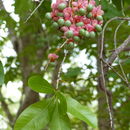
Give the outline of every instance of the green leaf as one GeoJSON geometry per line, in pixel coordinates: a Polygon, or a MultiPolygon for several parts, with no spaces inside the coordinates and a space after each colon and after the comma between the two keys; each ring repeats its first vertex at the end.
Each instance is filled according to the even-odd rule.
{"type": "Polygon", "coordinates": [[[65,115],[60,114],[59,109],[58,111],[58,107],[56,104],[55,110],[54,110],[52,119],[50,125],[50,130],[71,130],[70,125],[69,119],[66,113],[65,115]]]}
{"type": "Polygon", "coordinates": [[[60,102],[59,101],[58,107],[60,114],[66,114],[67,110],[67,103],[65,98],[63,94],[59,92],[57,92],[57,96],[60,102]]]}
{"type": "MultiPolygon", "coordinates": [[[[117,7],[117,9],[121,10],[122,9],[121,4],[121,0],[118,0],[118,3],[117,0],[112,0],[113,4],[117,7]]],[[[124,1],[122,0],[122,1],[124,5],[124,1]]]]}
{"type": "Polygon", "coordinates": [[[25,13],[29,12],[32,8],[33,7],[33,3],[32,0],[15,0],[14,7],[15,5],[15,12],[16,14],[25,15],[25,13]]]}
{"type": "Polygon", "coordinates": [[[49,108],[48,110],[50,103],[51,105],[52,100],[42,100],[44,101],[40,101],[28,107],[28,108],[24,110],[17,120],[14,127],[14,130],[40,130],[44,128],[48,123],[50,119],[49,110],[49,108]]]}
{"type": "Polygon", "coordinates": [[[1,86],[4,82],[4,70],[1,60],[0,62],[0,84],[1,86]]]}
{"type": "Polygon", "coordinates": [[[6,26],[11,29],[14,29],[16,26],[16,22],[10,15],[6,10],[0,10],[0,20],[5,21],[6,21],[6,26]]]}
{"type": "Polygon", "coordinates": [[[48,12],[51,12],[51,5],[52,1],[44,0],[42,4],[41,5],[38,10],[40,15],[42,16],[46,16],[44,15],[48,12]]]}
{"type": "Polygon", "coordinates": [[[31,89],[37,92],[44,93],[54,93],[54,89],[46,80],[41,77],[43,76],[37,75],[30,77],[28,81],[28,84],[31,89]]]}
{"type": "Polygon", "coordinates": [[[97,127],[97,119],[95,114],[87,107],[82,105],[74,99],[67,95],[64,97],[66,97],[67,105],[67,111],[70,113],[74,116],[81,120],[85,121],[87,124],[95,128],[97,127]]]}

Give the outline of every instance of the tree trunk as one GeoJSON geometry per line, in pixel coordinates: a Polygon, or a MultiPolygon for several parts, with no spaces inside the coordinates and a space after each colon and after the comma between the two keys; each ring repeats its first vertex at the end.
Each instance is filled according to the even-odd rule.
{"type": "MultiPolygon", "coordinates": [[[[33,73],[37,74],[41,72],[41,68],[43,61],[43,60],[45,57],[44,53],[45,54],[48,48],[48,43],[44,44],[43,48],[37,49],[35,56],[33,58],[32,54],[28,54],[30,53],[25,51],[27,47],[31,46],[32,45],[36,44],[36,39],[34,39],[34,38],[30,36],[32,35],[28,35],[23,37],[16,43],[18,43],[17,48],[18,50],[16,50],[19,57],[21,69],[22,75],[23,87],[23,91],[24,97],[25,97],[21,103],[18,111],[16,119],[18,117],[20,113],[30,105],[38,101],[39,99],[39,94],[35,92],[29,88],[27,83],[29,76],[33,73]],[[37,61],[36,63],[38,64],[34,64],[33,65],[32,60],[36,60],[37,61]]],[[[14,48],[16,48],[15,46],[17,45],[15,45],[14,48]]]]}
{"type": "MultiPolygon", "coordinates": [[[[105,93],[102,86],[102,79],[101,79],[102,77],[100,76],[101,72],[101,68],[100,55],[101,38],[101,37],[102,36],[99,36],[98,41],[98,52],[97,63],[98,75],[99,73],[98,82],[97,90],[98,94],[98,124],[99,130],[109,130],[111,129],[110,125],[109,114],[107,103],[105,93]]],[[[105,81],[107,81],[106,75],[105,77],[105,81]]],[[[103,55],[105,58],[105,53],[103,55]]]]}

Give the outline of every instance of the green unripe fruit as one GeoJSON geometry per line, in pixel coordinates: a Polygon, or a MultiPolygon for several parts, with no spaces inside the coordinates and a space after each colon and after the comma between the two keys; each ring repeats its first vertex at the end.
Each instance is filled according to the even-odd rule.
{"type": "Polygon", "coordinates": [[[89,4],[87,8],[88,11],[92,11],[94,7],[92,6],[94,5],[89,4]]]}
{"type": "Polygon", "coordinates": [[[57,16],[62,17],[65,15],[63,13],[59,13],[58,11],[57,16]]]}
{"type": "Polygon", "coordinates": [[[80,29],[79,34],[82,36],[86,35],[85,34],[85,30],[84,29],[80,29]]]}
{"type": "Polygon", "coordinates": [[[65,20],[65,26],[70,27],[71,25],[71,21],[67,20],[66,22],[65,20]]]}
{"type": "Polygon", "coordinates": [[[92,31],[91,33],[90,31],[90,36],[91,38],[95,38],[96,35],[94,31],[92,31]]]}
{"type": "Polygon", "coordinates": [[[102,21],[103,19],[103,17],[101,16],[97,16],[96,20],[97,18],[97,20],[102,21]]]}
{"type": "Polygon", "coordinates": [[[66,47],[66,49],[72,49],[74,47],[74,43],[73,42],[69,42],[66,47]]]}
{"type": "Polygon", "coordinates": [[[64,24],[64,19],[59,19],[58,22],[59,26],[63,26],[64,24]]]}
{"type": "Polygon", "coordinates": [[[55,22],[51,25],[55,28],[59,28],[59,26],[57,22],[55,22]]]}
{"type": "Polygon", "coordinates": [[[47,12],[49,13],[46,13],[45,17],[48,19],[52,19],[51,14],[52,13],[47,12]]]}
{"type": "Polygon", "coordinates": [[[73,42],[69,42],[69,45],[73,45],[74,43],[73,42]]]}
{"type": "Polygon", "coordinates": [[[80,40],[80,38],[78,36],[74,36],[74,41],[79,42],[80,40]]]}
{"type": "Polygon", "coordinates": [[[85,37],[88,37],[86,38],[90,37],[90,33],[87,31],[85,31],[85,37]]]}
{"type": "Polygon", "coordinates": [[[96,30],[100,32],[101,30],[102,32],[102,28],[101,25],[97,24],[95,27],[96,30]]]}
{"type": "Polygon", "coordinates": [[[58,9],[60,10],[64,10],[66,8],[66,4],[62,3],[58,5],[58,9]]]}
{"type": "Polygon", "coordinates": [[[85,24],[83,22],[80,22],[76,23],[76,26],[83,26],[85,24]]]}
{"type": "Polygon", "coordinates": [[[84,8],[80,8],[79,11],[80,16],[81,15],[85,15],[86,14],[86,10],[84,8]]]}
{"type": "Polygon", "coordinates": [[[92,13],[90,13],[86,16],[89,18],[92,18],[92,13]]]}
{"type": "Polygon", "coordinates": [[[65,33],[65,34],[67,38],[69,38],[73,37],[73,32],[74,31],[70,30],[65,33]]]}

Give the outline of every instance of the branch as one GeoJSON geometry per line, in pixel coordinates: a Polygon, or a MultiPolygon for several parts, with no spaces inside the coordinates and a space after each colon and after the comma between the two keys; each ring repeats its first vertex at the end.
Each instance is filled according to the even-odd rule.
{"type": "Polygon", "coordinates": [[[33,11],[26,20],[25,23],[30,19],[37,10],[42,4],[44,1],[45,0],[41,0],[39,4],[33,11]]]}
{"type": "Polygon", "coordinates": [[[106,77],[106,73],[107,74],[105,70],[104,71],[104,67],[105,65],[103,61],[102,60],[104,56],[105,58],[104,47],[104,40],[102,40],[102,36],[103,36],[104,35],[99,36],[98,41],[98,62],[97,62],[99,77],[98,82],[100,89],[104,92],[105,96],[104,98],[106,99],[107,107],[108,107],[108,111],[110,122],[110,128],[113,130],[114,130],[114,124],[113,115],[112,100],[112,95],[111,91],[109,91],[106,87],[106,79],[107,81],[106,77]]]}
{"type": "Polygon", "coordinates": [[[104,37],[105,31],[109,23],[110,23],[115,20],[122,20],[129,21],[130,19],[130,17],[113,17],[115,18],[110,18],[112,19],[108,20],[104,26],[102,33],[101,41],[101,45],[100,58],[100,59],[104,58],[101,56],[103,56],[103,52],[104,48],[103,50],[104,46],[104,37]]]}
{"type": "MultiPolygon", "coordinates": [[[[127,47],[123,49],[123,53],[124,52],[130,51],[130,47],[127,47]]],[[[112,49],[114,50],[109,50],[109,52],[113,52],[117,49],[112,49]]]]}
{"type": "Polygon", "coordinates": [[[123,50],[124,52],[124,50],[130,42],[130,34],[127,39],[115,50],[109,58],[107,62],[110,66],[111,65],[117,57],[123,50]]]}
{"type": "Polygon", "coordinates": [[[4,98],[1,92],[0,93],[0,99],[3,99],[1,101],[1,105],[8,118],[10,126],[11,125],[12,127],[13,121],[13,117],[8,107],[8,104],[3,100],[4,98]]]}
{"type": "MultiPolygon", "coordinates": [[[[112,108],[111,104],[112,106],[111,101],[113,99],[110,99],[108,93],[107,94],[106,83],[106,79],[105,77],[107,74],[109,67],[107,64],[106,67],[103,61],[104,55],[104,37],[105,31],[109,23],[110,23],[115,20],[124,20],[129,21],[130,19],[130,17],[125,17],[127,18],[121,17],[115,17],[106,22],[106,24],[105,24],[102,32],[101,39],[99,41],[100,45],[99,43],[99,48],[98,50],[100,62],[99,67],[100,65],[99,70],[100,74],[99,78],[100,80],[101,86],[103,89],[105,94],[106,100],[108,106],[110,121],[110,125],[112,130],[114,130],[114,126],[113,115],[112,109],[110,108],[112,108]]],[[[108,61],[110,61],[111,61],[111,65],[112,64],[114,60],[115,60],[119,53],[123,51],[123,49],[127,46],[130,41],[130,35],[127,40],[124,40],[126,41],[113,52],[111,57],[110,57],[108,61]]],[[[108,63],[109,64],[110,62],[108,63]]]]}

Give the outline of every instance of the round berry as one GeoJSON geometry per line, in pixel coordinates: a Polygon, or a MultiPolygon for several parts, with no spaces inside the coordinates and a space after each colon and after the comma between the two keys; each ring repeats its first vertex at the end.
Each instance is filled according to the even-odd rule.
{"type": "Polygon", "coordinates": [[[90,33],[90,37],[93,38],[95,38],[96,35],[94,31],[91,31],[90,33]]]}
{"type": "Polygon", "coordinates": [[[69,42],[69,44],[73,45],[74,43],[73,42],[69,42]]]}
{"type": "Polygon", "coordinates": [[[66,8],[66,4],[64,3],[62,3],[58,5],[58,9],[60,10],[64,10],[66,8]]]}
{"type": "Polygon", "coordinates": [[[74,36],[73,40],[74,38],[74,41],[79,42],[80,40],[81,39],[77,36],[74,36]]]}
{"type": "Polygon", "coordinates": [[[68,42],[67,47],[66,45],[66,49],[72,49],[74,47],[74,43],[72,42],[68,42]]]}
{"type": "Polygon", "coordinates": [[[59,19],[58,22],[59,26],[63,26],[64,24],[64,19],[59,19]]]}
{"type": "Polygon", "coordinates": [[[85,34],[85,30],[84,29],[80,29],[79,34],[82,36],[86,35],[85,34]]]}
{"type": "Polygon", "coordinates": [[[76,26],[83,26],[85,24],[83,22],[80,22],[76,23],[76,26]]]}
{"type": "Polygon", "coordinates": [[[70,30],[65,33],[65,34],[67,38],[69,38],[73,37],[73,32],[74,31],[70,30]]]}
{"type": "Polygon", "coordinates": [[[86,10],[84,8],[80,8],[79,11],[80,16],[81,15],[85,15],[86,14],[86,10]]]}
{"type": "Polygon", "coordinates": [[[59,12],[58,11],[57,16],[62,17],[64,16],[64,14],[59,12]]]}
{"type": "Polygon", "coordinates": [[[55,22],[51,25],[55,28],[58,28],[59,26],[57,22],[55,22]]]}
{"type": "Polygon", "coordinates": [[[100,32],[101,30],[102,32],[102,28],[101,25],[97,24],[95,27],[96,30],[100,32]]]}
{"type": "Polygon", "coordinates": [[[92,18],[92,13],[90,13],[86,16],[89,18],[92,18]]]}
{"type": "Polygon", "coordinates": [[[88,37],[86,38],[90,37],[90,33],[87,31],[85,31],[85,37],[88,37]]]}
{"type": "Polygon", "coordinates": [[[71,21],[67,20],[66,22],[65,20],[65,26],[70,27],[71,25],[71,21]]]}
{"type": "Polygon", "coordinates": [[[48,19],[49,19],[53,18],[51,17],[51,13],[47,12],[49,13],[46,13],[45,17],[48,19]]]}
{"type": "Polygon", "coordinates": [[[88,11],[92,11],[94,7],[92,6],[94,5],[89,4],[87,8],[88,11]]]}
{"type": "Polygon", "coordinates": [[[97,16],[96,19],[100,21],[104,20],[103,19],[103,17],[101,16],[97,16]]]}

